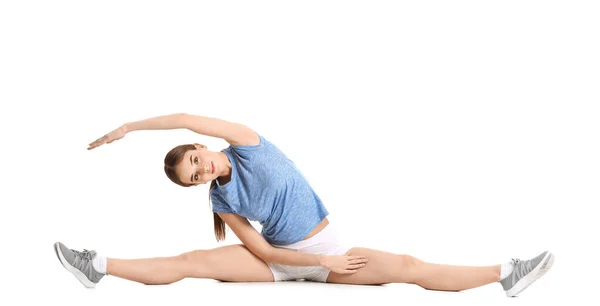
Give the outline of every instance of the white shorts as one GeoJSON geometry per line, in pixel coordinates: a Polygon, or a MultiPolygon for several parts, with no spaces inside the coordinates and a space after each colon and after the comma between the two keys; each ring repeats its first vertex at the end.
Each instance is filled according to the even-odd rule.
{"type": "MultiPolygon", "coordinates": [[[[307,239],[288,245],[272,245],[276,247],[290,249],[298,252],[315,254],[338,255],[344,255],[350,248],[339,241],[336,231],[329,223],[325,228],[315,235],[307,239]]],[[[269,263],[269,266],[273,274],[275,281],[292,281],[301,280],[321,282],[326,282],[330,271],[324,267],[318,266],[293,266],[269,263]]]]}

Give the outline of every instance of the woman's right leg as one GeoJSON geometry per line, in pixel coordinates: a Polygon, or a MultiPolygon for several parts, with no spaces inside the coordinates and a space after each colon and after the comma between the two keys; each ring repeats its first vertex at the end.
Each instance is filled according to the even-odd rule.
{"type": "Polygon", "coordinates": [[[106,275],[114,276],[145,284],[169,284],[188,277],[195,278],[207,278],[224,281],[241,282],[274,282],[273,274],[267,264],[242,245],[230,245],[207,250],[197,250],[170,257],[160,257],[141,259],[122,259],[106,258],[106,274],[98,272],[92,265],[97,252],[84,250],[83,252],[70,249],[63,244],[57,242],[54,246],[58,258],[65,268],[76,276],[82,284],[89,288],[93,287],[106,275]]]}
{"type": "Polygon", "coordinates": [[[121,259],[107,258],[107,274],[146,284],[167,284],[179,281],[184,278],[206,278],[224,281],[241,282],[270,282],[274,280],[273,275],[267,264],[248,250],[245,246],[239,244],[225,246],[213,249],[192,251],[171,257],[161,257],[142,259],[121,259]]]}

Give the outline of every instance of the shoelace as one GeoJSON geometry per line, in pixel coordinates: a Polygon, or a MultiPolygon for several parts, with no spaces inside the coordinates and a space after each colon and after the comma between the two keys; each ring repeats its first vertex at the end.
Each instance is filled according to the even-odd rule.
{"type": "Polygon", "coordinates": [[[73,251],[76,256],[81,258],[82,259],[92,260],[92,251],[90,251],[86,249],[82,252],[75,250],[70,250],[73,251]]]}
{"type": "Polygon", "coordinates": [[[517,274],[518,278],[521,278],[531,271],[531,263],[528,259],[528,261],[523,261],[518,258],[514,258],[510,260],[517,274]]]}

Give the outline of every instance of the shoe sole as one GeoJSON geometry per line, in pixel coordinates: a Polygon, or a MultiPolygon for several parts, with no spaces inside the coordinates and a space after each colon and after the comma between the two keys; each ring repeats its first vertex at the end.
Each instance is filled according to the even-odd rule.
{"type": "Polygon", "coordinates": [[[548,252],[536,267],[529,273],[520,280],[510,289],[505,292],[508,297],[513,297],[517,295],[524,290],[542,276],[549,271],[553,264],[554,260],[554,256],[552,253],[548,252]]]}
{"type": "Polygon", "coordinates": [[[75,275],[75,276],[85,287],[90,288],[94,288],[96,284],[90,281],[81,271],[69,264],[60,250],[60,247],[58,242],[57,241],[54,245],[54,249],[59,260],[66,270],[70,272],[75,275]]]}

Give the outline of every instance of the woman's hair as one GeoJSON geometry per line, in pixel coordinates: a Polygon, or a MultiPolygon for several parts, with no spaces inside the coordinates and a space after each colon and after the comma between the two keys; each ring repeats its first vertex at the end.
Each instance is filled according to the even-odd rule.
{"type": "MultiPolygon", "coordinates": [[[[197,149],[194,145],[190,144],[184,144],[175,147],[168,152],[165,157],[164,162],[164,169],[167,176],[171,181],[179,185],[185,187],[189,187],[194,185],[191,184],[186,184],[181,181],[176,173],[176,167],[183,158],[184,154],[188,151],[197,149]]],[[[213,212],[214,228],[215,236],[217,241],[224,240],[226,231],[225,223],[216,212],[213,212]]],[[[216,184],[216,180],[212,180],[209,190],[211,190],[216,184]]],[[[210,194],[209,196],[209,205],[210,203],[210,194]]]]}

